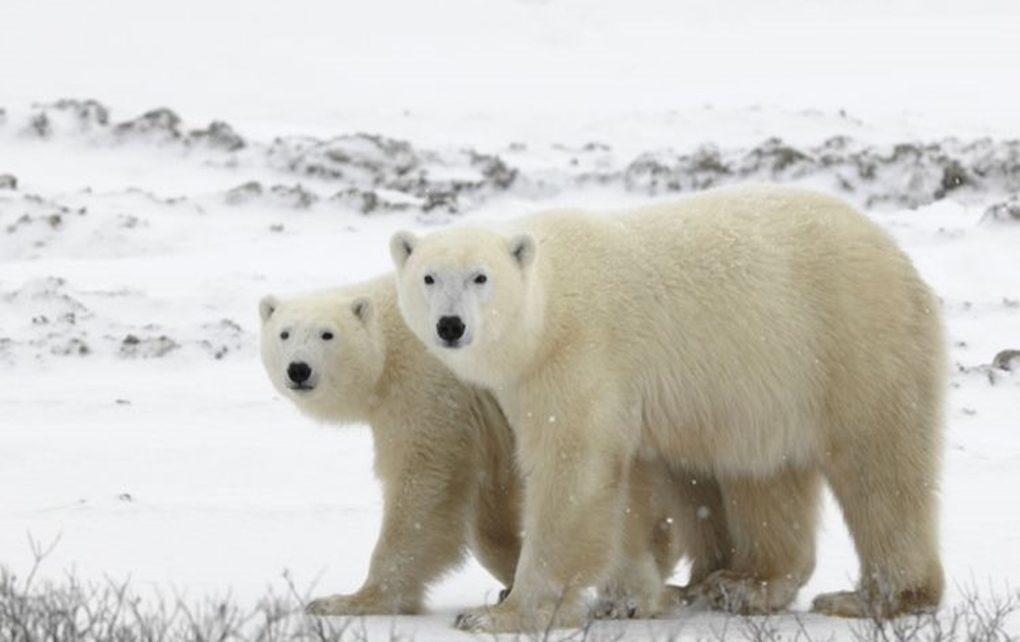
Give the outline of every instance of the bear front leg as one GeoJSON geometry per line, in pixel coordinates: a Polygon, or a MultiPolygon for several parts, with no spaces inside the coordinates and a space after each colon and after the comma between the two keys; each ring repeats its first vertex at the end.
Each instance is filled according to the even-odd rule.
{"type": "Polygon", "coordinates": [[[632,551],[625,553],[615,566],[609,579],[599,586],[593,616],[599,619],[608,619],[653,618],[662,614],[669,605],[670,592],[666,588],[666,579],[657,566],[652,552],[648,550],[640,551],[632,551]]]}
{"type": "Polygon", "coordinates": [[[729,567],[735,547],[730,537],[719,482],[715,477],[680,467],[675,467],[672,472],[676,483],[677,501],[676,535],[691,563],[687,585],[680,586],[670,585],[671,604],[690,605],[703,593],[705,580],[717,572],[729,567]]]}
{"type": "Polygon", "coordinates": [[[473,551],[481,565],[506,587],[501,592],[501,600],[509,594],[509,587],[512,585],[522,547],[520,517],[518,509],[521,500],[519,493],[516,488],[512,492],[502,493],[495,497],[479,497],[475,513],[473,551]]]}
{"type": "MultiPolygon", "coordinates": [[[[582,625],[587,617],[580,591],[601,581],[617,557],[622,529],[621,518],[630,456],[624,436],[629,428],[619,416],[619,406],[602,405],[568,408],[551,404],[543,406],[533,401],[521,403],[523,407],[535,409],[515,423],[518,439],[518,461],[525,477],[524,546],[511,591],[505,600],[495,606],[471,610],[458,616],[454,625],[463,630],[490,633],[535,631],[582,625]]],[[[604,401],[608,395],[585,395],[584,399],[604,401]]]]}
{"type": "Polygon", "coordinates": [[[720,480],[728,533],[732,544],[732,554],[728,567],[714,572],[698,584],[699,599],[703,598],[714,607],[745,615],[770,613],[786,608],[814,570],[815,533],[821,488],[821,475],[817,469],[789,467],[765,478],[728,478],[720,480]]]}
{"type": "Polygon", "coordinates": [[[599,586],[597,600],[593,613],[596,618],[624,619],[657,617],[668,610],[674,600],[672,587],[667,587],[666,582],[685,550],[686,543],[681,536],[680,525],[684,520],[684,497],[668,465],[663,460],[637,458],[630,467],[627,497],[623,512],[623,537],[619,554],[608,578],[599,586]]]}
{"type": "Polygon", "coordinates": [[[382,528],[373,553],[368,576],[361,588],[353,594],[335,595],[314,600],[307,605],[306,611],[315,615],[417,614],[421,612],[426,589],[429,584],[462,559],[465,551],[467,518],[469,507],[470,467],[443,459],[441,452],[432,456],[412,457],[395,470],[380,466],[380,473],[384,478],[384,515],[382,528]]]}

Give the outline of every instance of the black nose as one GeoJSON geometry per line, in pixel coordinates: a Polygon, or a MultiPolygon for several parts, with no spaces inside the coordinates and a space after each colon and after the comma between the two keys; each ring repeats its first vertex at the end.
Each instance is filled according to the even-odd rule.
{"type": "Polygon", "coordinates": [[[449,343],[459,340],[464,334],[465,328],[464,324],[459,316],[442,316],[437,323],[437,334],[443,340],[449,343]]]}
{"type": "Polygon", "coordinates": [[[297,384],[301,384],[307,381],[311,375],[311,368],[305,362],[293,362],[288,365],[287,374],[291,381],[297,384]]]}

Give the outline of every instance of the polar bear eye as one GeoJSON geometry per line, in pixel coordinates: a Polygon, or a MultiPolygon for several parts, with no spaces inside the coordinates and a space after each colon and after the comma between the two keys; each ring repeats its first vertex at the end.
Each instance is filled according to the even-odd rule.
{"type": "Polygon", "coordinates": [[[283,341],[288,339],[290,335],[289,331],[285,331],[281,332],[280,337],[283,341]]]}
{"type": "Polygon", "coordinates": [[[325,331],[321,333],[321,338],[326,341],[332,340],[334,338],[334,334],[329,331],[325,331]]]}
{"type": "Polygon", "coordinates": [[[474,283],[479,285],[484,284],[487,282],[487,276],[484,274],[478,274],[474,279],[474,283]]]}
{"type": "Polygon", "coordinates": [[[424,276],[424,282],[426,285],[430,285],[434,284],[434,279],[431,275],[428,275],[424,276]]]}

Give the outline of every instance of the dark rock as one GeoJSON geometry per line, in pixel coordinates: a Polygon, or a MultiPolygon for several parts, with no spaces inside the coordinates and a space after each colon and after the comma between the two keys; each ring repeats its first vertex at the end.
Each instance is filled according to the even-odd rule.
{"type": "Polygon", "coordinates": [[[1016,371],[1020,370],[1020,350],[1012,349],[1005,349],[996,354],[992,361],[992,367],[995,368],[1008,371],[1016,371]]]}
{"type": "Polygon", "coordinates": [[[167,140],[181,140],[180,128],[181,119],[175,112],[167,108],[158,108],[149,111],[134,119],[117,124],[114,128],[115,135],[124,136],[150,136],[161,137],[167,140]]]}
{"type": "Polygon", "coordinates": [[[373,190],[361,190],[356,188],[352,188],[338,193],[331,197],[332,201],[339,203],[357,210],[362,214],[371,214],[379,208],[382,202],[377,193],[373,190]]]}
{"type": "Polygon", "coordinates": [[[745,157],[744,161],[748,166],[744,171],[763,171],[774,177],[784,173],[792,167],[815,164],[813,159],[807,154],[791,146],[787,145],[779,138],[770,138],[760,145],[751,149],[745,157]]]}
{"type": "Polygon", "coordinates": [[[91,352],[91,348],[81,338],[73,337],[62,343],[57,343],[50,346],[50,353],[57,356],[88,356],[91,352]]]}
{"type": "Polygon", "coordinates": [[[348,209],[353,209],[365,215],[376,213],[405,211],[417,206],[407,202],[395,202],[383,197],[377,190],[364,190],[356,188],[339,191],[331,197],[330,201],[348,209]]]}
{"type": "Polygon", "coordinates": [[[46,113],[42,112],[32,116],[29,122],[29,131],[41,138],[47,138],[52,132],[52,127],[49,118],[46,113]]]}
{"type": "Polygon", "coordinates": [[[262,197],[264,192],[262,184],[257,181],[250,181],[230,189],[227,193],[225,197],[226,202],[233,205],[243,204],[262,197]]]}
{"type": "Polygon", "coordinates": [[[97,101],[92,99],[81,100],[64,98],[52,104],[51,108],[71,114],[75,117],[81,129],[88,129],[106,127],[109,123],[109,108],[97,101]]]}
{"type": "Polygon", "coordinates": [[[949,160],[943,168],[941,183],[941,188],[935,192],[935,196],[940,199],[945,197],[948,193],[971,183],[967,171],[955,160],[949,160]]]}
{"type": "Polygon", "coordinates": [[[673,179],[673,167],[664,159],[656,155],[647,153],[639,156],[628,165],[623,172],[624,186],[629,190],[647,192],[653,194],[663,191],[667,191],[676,183],[673,179]]]}
{"type": "Polygon", "coordinates": [[[1020,197],[1014,195],[1009,200],[994,204],[987,208],[981,220],[988,220],[1006,222],[1020,222],[1020,197]]]}
{"type": "Polygon", "coordinates": [[[46,138],[63,129],[69,128],[74,132],[101,131],[109,126],[109,111],[107,107],[96,100],[62,99],[52,103],[36,105],[37,111],[31,115],[28,125],[28,131],[41,138],[46,138]]]}
{"type": "Polygon", "coordinates": [[[429,192],[425,194],[425,200],[421,207],[422,211],[427,213],[437,209],[441,209],[449,213],[454,213],[458,212],[457,195],[455,192],[429,192]]]}
{"type": "Polygon", "coordinates": [[[497,190],[504,191],[510,188],[518,177],[518,171],[508,166],[502,159],[497,156],[477,153],[472,151],[469,155],[471,165],[480,171],[487,184],[497,190]]]}
{"type": "Polygon", "coordinates": [[[270,192],[274,198],[288,206],[299,209],[308,209],[321,199],[317,194],[308,190],[300,184],[291,186],[279,185],[275,185],[270,188],[270,192]]]}
{"type": "Polygon", "coordinates": [[[306,175],[330,179],[343,179],[360,188],[385,187],[402,191],[409,191],[422,180],[421,159],[412,146],[407,142],[375,135],[357,134],[320,141],[305,139],[278,139],[270,150],[270,156],[284,163],[287,169],[306,175]]]}
{"type": "Polygon", "coordinates": [[[211,147],[228,151],[236,151],[246,147],[246,141],[228,124],[221,121],[213,121],[207,128],[190,132],[188,137],[193,141],[202,142],[211,147]]]}
{"type": "Polygon", "coordinates": [[[164,335],[142,338],[130,333],[122,340],[119,352],[120,356],[126,358],[160,358],[180,347],[178,343],[164,335]]]}

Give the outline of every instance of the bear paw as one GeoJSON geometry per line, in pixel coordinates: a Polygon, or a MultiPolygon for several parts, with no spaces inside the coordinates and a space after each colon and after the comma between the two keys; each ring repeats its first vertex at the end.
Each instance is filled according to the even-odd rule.
{"type": "Polygon", "coordinates": [[[854,591],[843,591],[821,594],[815,597],[812,603],[811,611],[824,615],[848,618],[859,618],[870,617],[867,603],[860,594],[854,591]]]}
{"type": "Polygon", "coordinates": [[[726,570],[720,570],[707,577],[699,588],[698,601],[704,601],[714,608],[742,615],[753,615],[766,614],[785,608],[795,597],[797,588],[788,582],[771,582],[754,577],[726,570]]]}
{"type": "Polygon", "coordinates": [[[612,598],[600,597],[592,608],[592,616],[597,619],[633,619],[639,617],[639,611],[638,606],[634,600],[625,598],[612,598]]]}
{"type": "Polygon", "coordinates": [[[702,597],[703,588],[701,583],[695,584],[679,585],[667,584],[664,593],[664,600],[667,605],[671,607],[679,607],[696,605],[702,597]]]}
{"type": "Polygon", "coordinates": [[[477,633],[512,633],[541,631],[553,628],[578,628],[585,622],[580,607],[570,608],[563,604],[537,608],[526,613],[504,602],[495,606],[475,608],[458,614],[454,622],[454,627],[460,630],[477,633]]]}
{"type": "Polygon", "coordinates": [[[346,595],[335,595],[313,600],[304,608],[308,614],[322,616],[390,615],[395,614],[409,615],[420,613],[420,607],[417,603],[369,590],[346,595]]]}
{"type": "Polygon", "coordinates": [[[886,597],[871,599],[859,591],[843,591],[817,595],[812,603],[811,611],[832,617],[855,618],[885,619],[907,614],[931,613],[937,610],[938,602],[934,599],[909,599],[916,595],[925,595],[921,592],[905,592],[898,597],[886,597]]]}
{"type": "Polygon", "coordinates": [[[601,590],[590,613],[596,619],[649,619],[661,616],[679,603],[673,596],[673,587],[667,585],[652,593],[635,590],[626,592],[610,591],[601,590]]]}

